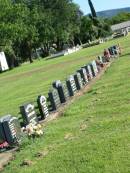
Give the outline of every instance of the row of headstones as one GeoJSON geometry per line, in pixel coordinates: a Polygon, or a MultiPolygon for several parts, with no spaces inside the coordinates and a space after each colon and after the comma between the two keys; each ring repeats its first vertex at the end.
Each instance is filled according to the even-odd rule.
{"type": "MultiPolygon", "coordinates": [[[[56,81],[52,83],[52,89],[48,91],[48,96],[47,100],[46,97],[41,95],[37,97],[37,101],[39,110],[41,117],[40,119],[42,120],[48,117],[50,113],[50,112],[58,110],[59,107],[63,104],[67,102],[69,98],[75,95],[77,91],[81,90],[83,87],[87,85],[92,78],[96,77],[99,72],[106,62],[106,61],[105,57],[99,56],[97,61],[92,61],[91,63],[84,66],[79,69],[74,75],[70,75],[65,82],[66,83],[63,83],[59,80],[56,81]],[[48,104],[49,101],[49,106],[48,104]]],[[[15,143],[19,143],[21,139],[21,127],[19,121],[16,117],[12,117],[11,115],[3,116],[0,120],[0,143],[1,143],[5,141],[9,143],[10,145],[14,145],[15,143]]],[[[39,119],[38,118],[35,110],[35,106],[33,104],[29,103],[30,104],[25,104],[21,106],[20,107],[20,111],[22,115],[24,123],[25,127],[26,126],[31,123],[35,125],[39,123],[39,119]]]]}
{"type": "MultiPolygon", "coordinates": [[[[74,96],[75,95],[77,91],[81,90],[85,85],[87,85],[92,78],[96,77],[100,69],[98,68],[100,68],[97,64],[95,60],[89,64],[84,66],[78,70],[77,71],[74,75],[70,75],[64,83],[63,83],[59,80],[55,81],[52,83],[52,87],[49,91],[48,94],[48,98],[47,98],[44,96],[38,96],[37,100],[38,106],[40,112],[41,118],[41,120],[46,118],[50,115],[48,114],[53,111],[57,111],[60,106],[68,101],[70,97],[74,96]],[[47,104],[48,102],[49,104],[49,105],[47,104]]],[[[31,123],[35,125],[36,124],[39,122],[38,118],[36,114],[34,105],[30,103],[29,104],[25,104],[21,106],[20,107],[20,111],[22,115],[24,121],[24,125],[27,125],[31,123]]],[[[102,65],[103,63],[103,61],[101,56],[100,58],[102,65]]]]}

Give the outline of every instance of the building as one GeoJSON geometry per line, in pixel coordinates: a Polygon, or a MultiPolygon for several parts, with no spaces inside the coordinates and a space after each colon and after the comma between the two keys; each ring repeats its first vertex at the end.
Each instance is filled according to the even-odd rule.
{"type": "Polygon", "coordinates": [[[130,21],[125,21],[127,22],[124,22],[117,24],[111,26],[112,31],[115,33],[122,33],[123,35],[123,33],[127,34],[130,30],[130,21]]]}
{"type": "Polygon", "coordinates": [[[0,72],[5,71],[9,69],[6,58],[4,52],[0,52],[0,72]]]}

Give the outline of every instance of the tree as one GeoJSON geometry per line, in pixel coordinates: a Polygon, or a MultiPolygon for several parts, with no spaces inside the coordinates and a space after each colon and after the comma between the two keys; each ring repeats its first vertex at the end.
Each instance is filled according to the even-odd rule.
{"type": "Polygon", "coordinates": [[[22,4],[15,4],[10,0],[5,0],[7,1],[1,0],[0,1],[0,9],[1,7],[0,16],[0,22],[1,20],[0,27],[0,34],[1,44],[1,48],[8,56],[8,57],[10,64],[10,68],[13,68],[15,59],[16,59],[15,51],[16,47],[14,48],[15,41],[16,42],[17,42],[23,39],[23,38],[26,34],[26,29],[24,24],[24,20],[26,17],[28,13],[28,9],[22,4]]]}
{"type": "Polygon", "coordinates": [[[91,0],[88,0],[89,5],[91,10],[91,14],[93,18],[96,18],[97,17],[96,12],[94,8],[93,4],[91,0]]]}

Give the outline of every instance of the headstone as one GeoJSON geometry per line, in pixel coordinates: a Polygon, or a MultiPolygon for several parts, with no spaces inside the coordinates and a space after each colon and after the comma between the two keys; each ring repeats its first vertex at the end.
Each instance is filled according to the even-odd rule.
{"type": "Polygon", "coordinates": [[[92,71],[93,77],[97,76],[98,72],[97,65],[96,66],[96,61],[94,59],[90,64],[91,69],[92,71]]]}
{"type": "Polygon", "coordinates": [[[61,103],[65,103],[68,99],[69,98],[69,94],[66,84],[63,83],[59,80],[56,81],[52,83],[54,84],[52,84],[54,88],[56,88],[59,94],[60,99],[61,103]]]}
{"type": "Polygon", "coordinates": [[[83,81],[83,83],[85,86],[88,82],[88,78],[87,73],[85,69],[86,68],[82,68],[77,71],[78,72],[79,72],[83,81]]]}
{"type": "Polygon", "coordinates": [[[44,119],[49,116],[49,113],[47,105],[47,101],[45,96],[39,95],[41,96],[38,96],[37,100],[39,111],[40,111],[41,119],[44,119]]]}
{"type": "Polygon", "coordinates": [[[74,73],[74,78],[77,89],[78,90],[82,89],[83,87],[83,83],[80,73],[76,73],[75,75],[74,73]]]}
{"type": "Polygon", "coordinates": [[[55,111],[56,110],[60,107],[61,103],[57,89],[54,88],[50,90],[48,94],[48,100],[50,103],[50,105],[49,106],[51,111],[55,111]]]}
{"type": "Polygon", "coordinates": [[[102,63],[106,63],[107,61],[105,57],[103,56],[98,56],[98,60],[102,62],[102,63]]]}
{"type": "Polygon", "coordinates": [[[119,46],[116,45],[112,46],[115,56],[116,55],[118,55],[118,47],[119,46]]]}
{"type": "Polygon", "coordinates": [[[110,55],[113,56],[115,55],[115,52],[113,47],[109,47],[111,48],[108,48],[110,55]]]}
{"type": "Polygon", "coordinates": [[[69,96],[74,96],[77,90],[75,82],[74,77],[73,75],[70,75],[66,81],[66,84],[69,92],[69,96]]]}
{"type": "Polygon", "coordinates": [[[36,114],[34,105],[30,103],[26,104],[25,104],[21,106],[20,107],[20,111],[22,115],[23,119],[25,125],[29,125],[30,123],[34,125],[38,124],[38,119],[36,114]]]}
{"type": "Polygon", "coordinates": [[[20,124],[17,118],[15,117],[10,116],[12,115],[7,115],[3,117],[0,120],[0,141],[1,141],[5,142],[4,141],[8,142],[9,145],[13,145],[21,142],[21,136],[22,136],[20,124]]]}
{"type": "Polygon", "coordinates": [[[89,64],[84,66],[81,68],[85,68],[88,76],[88,80],[90,81],[93,77],[92,71],[90,65],[89,64]]]}
{"type": "Polygon", "coordinates": [[[103,58],[102,56],[98,56],[98,60],[102,63],[104,63],[103,58]]]}

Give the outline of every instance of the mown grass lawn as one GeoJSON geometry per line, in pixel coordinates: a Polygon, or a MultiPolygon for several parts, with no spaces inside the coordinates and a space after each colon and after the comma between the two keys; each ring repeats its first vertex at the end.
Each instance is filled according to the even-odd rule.
{"type": "MultiPolygon", "coordinates": [[[[2,116],[6,114],[11,114],[15,116],[18,116],[19,110],[19,106],[25,103],[30,102],[36,102],[36,99],[39,94],[43,94],[47,96],[48,91],[53,81],[58,79],[62,80],[62,81],[66,79],[67,76],[74,73],[78,68],[94,59],[103,52],[104,48],[106,48],[116,43],[121,43],[122,47],[124,48],[129,46],[130,38],[130,37],[127,37],[115,40],[93,47],[85,49],[82,50],[76,53],[74,53],[68,56],[56,58],[57,59],[46,60],[36,61],[35,63],[31,64],[22,65],[22,67],[0,74],[0,116],[2,116]]],[[[126,52],[128,49],[127,47],[127,50],[125,49],[126,52]]]]}
{"type": "MultiPolygon", "coordinates": [[[[63,116],[49,123],[44,130],[44,136],[33,141],[26,141],[19,152],[17,152],[15,160],[11,162],[11,164],[7,166],[3,172],[6,173],[55,173],[130,173],[130,86],[130,49],[128,46],[130,41],[129,36],[126,40],[120,39],[123,47],[127,47],[124,51],[124,55],[120,59],[116,59],[101,79],[97,81],[90,91],[83,96],[77,99],[73,104],[68,107],[63,116]],[[32,161],[32,165],[28,166],[19,166],[25,158],[32,161]],[[36,157],[35,155],[39,152],[43,152],[47,151],[49,153],[44,157],[36,157]]],[[[94,47],[90,49],[95,51],[111,44],[111,42],[98,47],[94,47]]],[[[59,74],[60,78],[63,75],[59,74]]],[[[83,52],[88,50],[82,50],[83,52]]]]}

